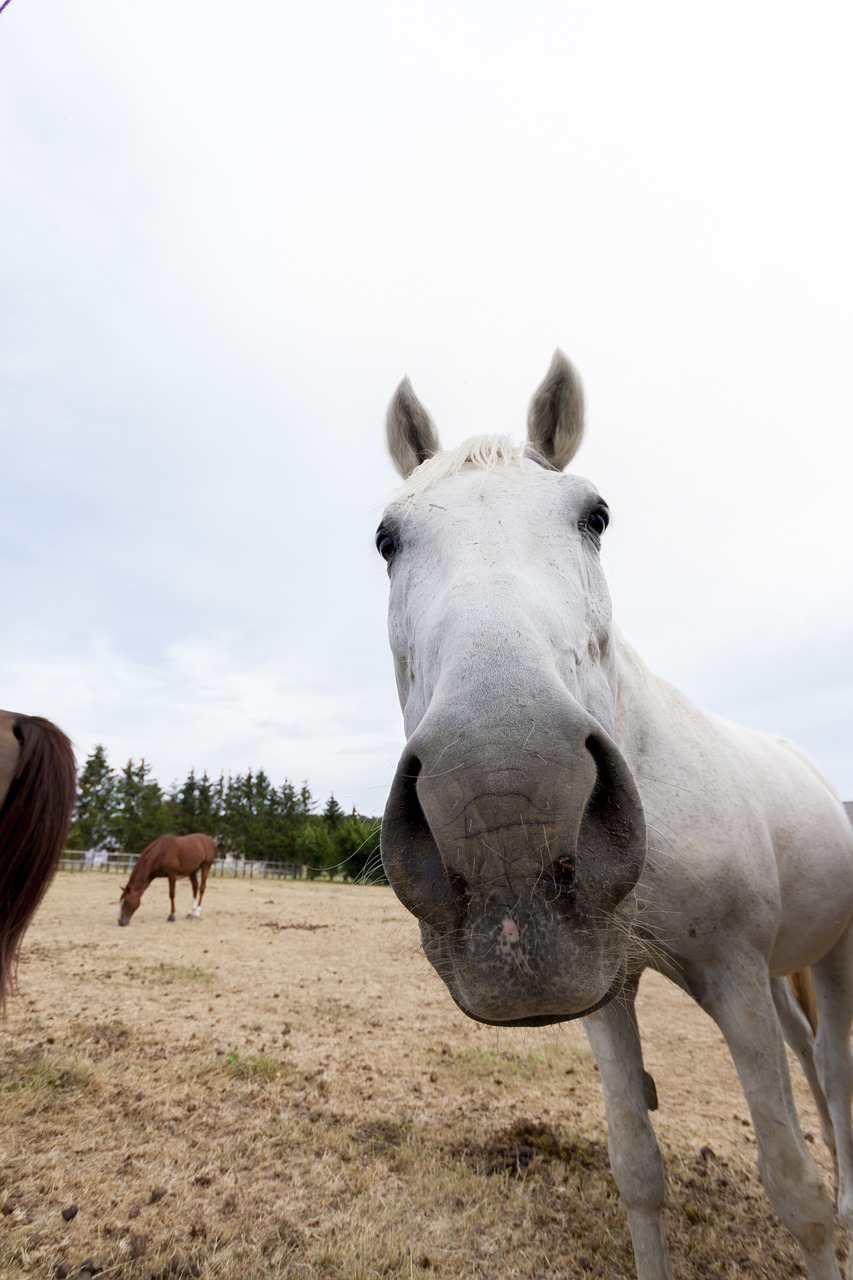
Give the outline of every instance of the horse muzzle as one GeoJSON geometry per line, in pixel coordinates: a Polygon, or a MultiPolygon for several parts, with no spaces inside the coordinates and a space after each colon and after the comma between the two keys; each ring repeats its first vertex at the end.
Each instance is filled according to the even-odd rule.
{"type": "Polygon", "coordinates": [[[630,962],[633,891],[645,864],[646,836],[642,804],[630,770],[612,739],[575,703],[565,712],[519,728],[499,726],[477,732],[453,722],[440,726],[430,712],[411,739],[396,772],[382,824],[382,858],[388,878],[401,901],[420,920],[423,949],[461,1008],[473,1018],[489,1023],[532,1025],[585,1016],[618,995],[630,962]]]}

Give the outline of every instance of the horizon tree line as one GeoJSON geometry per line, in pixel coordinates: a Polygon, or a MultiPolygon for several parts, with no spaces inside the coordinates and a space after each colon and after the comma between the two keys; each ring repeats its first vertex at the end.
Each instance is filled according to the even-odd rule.
{"type": "Polygon", "coordinates": [[[277,787],[262,770],[211,779],[205,770],[199,777],[192,768],[184,781],[165,790],[153,776],[150,763],[131,759],[120,769],[112,768],[104,746],[98,743],[79,771],[77,804],[67,844],[69,849],[138,853],[160,835],[200,832],[214,837],[221,854],[274,863],[288,863],[307,867],[309,875],[325,874],[384,881],[379,854],[380,819],[353,812],[346,814],[332,793],[320,813],[306,781],[298,788],[286,778],[277,787]]]}

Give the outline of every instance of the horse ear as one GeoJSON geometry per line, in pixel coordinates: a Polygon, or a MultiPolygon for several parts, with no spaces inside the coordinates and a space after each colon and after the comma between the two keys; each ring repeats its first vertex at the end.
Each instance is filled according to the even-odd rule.
{"type": "Polygon", "coordinates": [[[580,376],[559,347],[555,352],[545,378],[531,400],[528,412],[528,437],[531,444],[557,469],[563,470],[578,450],[584,432],[584,395],[580,376]]]}
{"type": "Polygon", "coordinates": [[[387,410],[386,427],[388,448],[395,466],[405,480],[417,466],[440,450],[438,434],[430,416],[416,396],[408,378],[403,378],[387,410]]]}

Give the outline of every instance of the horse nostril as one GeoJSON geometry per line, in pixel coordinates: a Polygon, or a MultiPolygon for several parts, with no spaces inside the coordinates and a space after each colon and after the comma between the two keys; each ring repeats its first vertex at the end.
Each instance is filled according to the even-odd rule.
{"type": "Polygon", "coordinates": [[[396,773],[383,818],[381,843],[382,859],[389,880],[400,900],[420,920],[439,932],[444,933],[458,928],[460,906],[467,888],[463,881],[459,892],[454,892],[449,882],[448,873],[418,793],[418,783],[423,767],[421,759],[413,753],[403,757],[396,773]]]}
{"type": "Polygon", "coordinates": [[[590,735],[584,743],[596,766],[597,779],[584,809],[578,844],[583,851],[583,889],[596,885],[595,895],[602,910],[612,912],[637,884],[645,858],[645,826],[641,806],[630,772],[616,749],[611,747],[605,739],[590,735]]]}

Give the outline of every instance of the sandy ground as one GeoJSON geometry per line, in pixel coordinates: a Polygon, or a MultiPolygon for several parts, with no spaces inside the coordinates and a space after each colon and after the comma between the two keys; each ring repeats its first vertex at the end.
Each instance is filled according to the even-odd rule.
{"type": "MultiPolygon", "coordinates": [[[[420,953],[416,925],[386,887],[218,879],[209,883],[203,921],[188,920],[189,886],[179,886],[177,922],[168,924],[166,883],[154,883],[128,929],[117,928],[118,881],[113,875],[60,873],[27,937],[0,1047],[0,1275],[257,1276],[563,1276],[632,1274],[624,1220],[606,1170],[604,1114],[594,1066],[581,1030],[573,1026],[511,1032],[483,1028],[463,1018],[420,953]]],[[[802,1276],[795,1251],[769,1214],[755,1171],[754,1137],[737,1079],[718,1030],[686,997],[654,974],[641,987],[640,1014],[648,1069],[656,1080],[660,1108],[654,1118],[673,1186],[670,1232],[680,1276],[802,1276]]],[[[828,1169],[810,1096],[795,1072],[798,1104],[815,1157],[828,1169]]]]}

